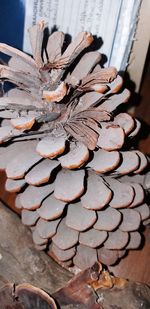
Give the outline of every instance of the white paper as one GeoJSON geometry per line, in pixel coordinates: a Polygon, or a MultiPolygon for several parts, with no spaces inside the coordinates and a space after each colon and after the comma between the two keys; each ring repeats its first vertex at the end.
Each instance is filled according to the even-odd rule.
{"type": "Polygon", "coordinates": [[[25,4],[25,15],[24,36],[23,49],[30,54],[31,50],[28,34],[28,28],[35,24],[41,20],[45,20],[50,31],[55,28],[69,34],[74,38],[78,32],[85,30],[90,32],[102,40],[100,52],[107,55],[107,64],[115,66],[119,70],[124,70],[126,65],[130,49],[133,37],[135,28],[138,9],[140,4],[140,0],[67,0],[26,0],[25,4]],[[124,62],[124,57],[126,58],[124,62]]]}

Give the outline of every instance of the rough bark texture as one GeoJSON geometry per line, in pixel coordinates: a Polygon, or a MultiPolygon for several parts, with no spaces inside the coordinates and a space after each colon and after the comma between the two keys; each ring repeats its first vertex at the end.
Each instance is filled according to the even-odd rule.
{"type": "Polygon", "coordinates": [[[150,288],[147,286],[139,283],[129,282],[128,283],[125,288],[124,288],[120,290],[115,287],[110,290],[101,291],[101,293],[99,293],[99,297],[103,306],[104,309],[138,309],[142,308],[146,309],[150,308],[150,288]]]}
{"type": "Polygon", "coordinates": [[[64,286],[65,284],[72,276],[69,272],[63,269],[58,265],[49,257],[43,252],[38,252],[34,247],[31,237],[31,233],[26,227],[22,225],[19,217],[9,209],[0,202],[0,287],[9,282],[22,283],[27,282],[39,287],[51,293],[60,287],[64,286]]]}
{"type": "MultiPolygon", "coordinates": [[[[73,308],[84,309],[96,309],[100,308],[109,309],[127,309],[150,308],[150,290],[148,286],[138,283],[126,282],[121,289],[120,281],[114,281],[113,287],[111,289],[111,282],[110,282],[100,275],[98,281],[96,275],[98,270],[92,269],[88,270],[79,275],[75,276],[72,280],[72,274],[58,265],[43,252],[39,252],[34,248],[29,230],[21,224],[20,218],[0,202],[0,297],[1,295],[1,289],[5,284],[12,283],[18,284],[28,282],[28,283],[43,289],[54,297],[57,301],[61,308],[69,309],[73,308]],[[100,287],[104,285],[108,287],[104,289],[100,287]],[[89,281],[89,276],[93,281],[89,281]]],[[[0,305],[0,309],[5,309],[8,307],[2,306],[0,305]]],[[[9,307],[13,309],[18,307],[9,307]]],[[[52,307],[44,307],[49,309],[52,307]]],[[[25,309],[29,308],[27,305],[25,309]]]]}

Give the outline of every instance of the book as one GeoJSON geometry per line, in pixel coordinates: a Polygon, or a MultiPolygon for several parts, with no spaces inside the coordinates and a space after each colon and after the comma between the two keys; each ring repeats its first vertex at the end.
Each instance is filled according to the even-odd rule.
{"type": "Polygon", "coordinates": [[[44,20],[47,24],[50,33],[55,30],[60,30],[74,38],[79,31],[88,31],[97,37],[97,46],[101,53],[107,56],[105,66],[115,66],[120,71],[125,71],[127,66],[132,44],[134,39],[141,4],[141,0],[60,0],[8,0],[1,3],[0,18],[0,41],[21,49],[30,54],[31,50],[28,33],[28,28],[35,24],[40,20],[44,20]]]}
{"type": "Polygon", "coordinates": [[[71,0],[25,0],[25,15],[24,30],[23,49],[30,54],[30,45],[29,38],[27,34],[28,28],[41,20],[45,20],[50,32],[55,29],[60,30],[74,38],[78,32],[87,30],[97,37],[98,46],[102,54],[107,55],[107,59],[106,66],[114,66],[119,70],[124,71],[126,68],[136,27],[141,0],[75,0],[77,1],[71,0]]]}

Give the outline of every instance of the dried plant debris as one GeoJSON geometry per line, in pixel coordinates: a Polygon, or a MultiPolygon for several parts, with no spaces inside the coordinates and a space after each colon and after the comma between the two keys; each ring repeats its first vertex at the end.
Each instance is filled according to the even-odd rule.
{"type": "Polygon", "coordinates": [[[96,51],[86,52],[86,48],[93,42],[93,37],[88,31],[80,32],[64,52],[64,34],[58,30],[48,37],[47,47],[43,50],[44,22],[42,21],[30,28],[29,33],[33,55],[32,57],[14,48],[2,43],[0,45],[0,51],[11,57],[7,65],[0,64],[0,78],[2,85],[7,81],[16,86],[7,92],[3,91],[3,95],[0,99],[0,170],[5,170],[7,175],[6,190],[17,193],[16,205],[21,211],[22,222],[31,228],[36,248],[40,250],[47,248],[49,254],[61,264],[73,271],[75,267],[81,270],[91,265],[95,261],[99,261],[107,265],[112,265],[126,253],[126,249],[134,249],[140,246],[141,238],[139,230],[140,226],[149,222],[150,212],[145,198],[150,186],[149,176],[146,172],[148,165],[148,160],[146,156],[132,147],[133,140],[140,128],[140,122],[121,110],[121,106],[126,104],[130,96],[130,92],[122,87],[123,81],[114,67],[104,68],[100,66],[101,54],[96,51]]]}
{"type": "MultiPolygon", "coordinates": [[[[9,283],[4,286],[0,289],[0,301],[1,309],[51,309],[55,309],[59,308],[66,309],[76,308],[81,309],[109,309],[114,308],[129,309],[129,302],[132,309],[140,309],[142,304],[142,308],[148,309],[150,303],[149,299],[150,293],[149,287],[143,284],[128,281],[124,279],[112,276],[109,272],[103,269],[101,264],[96,262],[90,267],[77,274],[62,287],[58,289],[51,295],[39,288],[27,283],[17,285],[9,283]]],[[[56,252],[60,252],[58,248],[55,248],[56,252]]],[[[50,292],[49,286],[48,291],[50,292]]]]}
{"type": "Polygon", "coordinates": [[[17,286],[14,284],[7,284],[7,285],[3,287],[0,291],[0,301],[1,309],[8,309],[6,308],[15,309],[32,309],[34,308],[39,309],[43,308],[44,309],[56,309],[58,308],[56,304],[54,299],[51,297],[45,292],[39,288],[33,286],[29,284],[21,284],[17,286]]]}
{"type": "Polygon", "coordinates": [[[150,299],[150,291],[149,287],[143,284],[128,281],[124,279],[115,277],[105,270],[103,270],[101,264],[95,262],[91,267],[86,269],[82,271],[78,274],[73,277],[64,287],[58,290],[52,295],[59,302],[57,303],[63,307],[61,308],[72,308],[95,309],[107,309],[116,308],[125,309],[132,308],[134,309],[141,308],[141,304],[145,308],[149,309],[150,299]]]}

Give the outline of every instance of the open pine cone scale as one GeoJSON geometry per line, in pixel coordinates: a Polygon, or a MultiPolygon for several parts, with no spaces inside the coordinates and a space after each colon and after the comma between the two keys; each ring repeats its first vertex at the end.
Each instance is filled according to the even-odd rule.
{"type": "Polygon", "coordinates": [[[87,32],[81,32],[62,54],[64,35],[61,31],[54,32],[48,39],[47,48],[41,52],[43,44],[44,23],[41,22],[29,29],[33,58],[5,44],[0,44],[0,51],[11,56],[8,65],[0,65],[0,76],[2,83],[8,81],[17,86],[4,94],[0,99],[0,116],[1,120],[0,135],[0,169],[6,171],[7,178],[5,188],[11,192],[17,192],[16,207],[21,209],[22,222],[31,228],[35,245],[40,250],[47,249],[49,254],[65,267],[75,266],[81,269],[91,266],[97,259],[107,265],[112,265],[125,254],[126,250],[138,248],[141,242],[141,237],[139,230],[140,224],[148,222],[150,215],[149,208],[145,202],[145,196],[144,189],[148,190],[148,186],[143,175],[148,163],[146,156],[139,151],[135,150],[130,151],[128,146],[140,128],[139,122],[126,113],[118,111],[118,106],[128,101],[130,95],[127,89],[121,90],[123,81],[114,68],[102,68],[99,64],[101,56],[97,51],[85,53],[72,70],[72,65],[81,52],[93,42],[93,36],[87,32]],[[136,179],[137,173],[143,173],[140,178],[136,179]]]}

